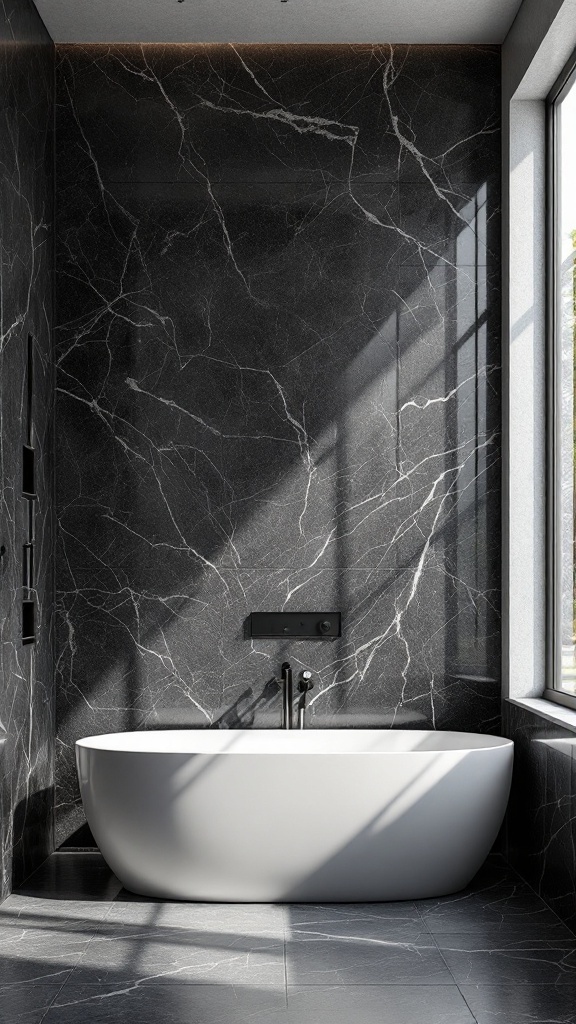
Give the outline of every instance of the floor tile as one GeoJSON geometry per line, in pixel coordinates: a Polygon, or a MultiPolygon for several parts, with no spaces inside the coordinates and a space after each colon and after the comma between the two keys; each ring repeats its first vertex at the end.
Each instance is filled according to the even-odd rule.
{"type": "Polygon", "coordinates": [[[63,983],[88,947],[92,934],[72,933],[61,930],[56,933],[49,930],[23,927],[17,923],[12,926],[8,925],[0,927],[0,986],[19,984],[31,981],[47,984],[63,983]]]}
{"type": "Polygon", "coordinates": [[[468,887],[460,892],[440,898],[416,901],[416,905],[424,923],[434,934],[446,932],[475,932],[489,928],[499,933],[506,929],[522,927],[526,937],[560,937],[571,938],[574,934],[500,855],[490,855],[468,887]]]}
{"type": "Polygon", "coordinates": [[[547,928],[558,931],[561,927],[559,919],[554,913],[528,886],[500,885],[481,892],[466,892],[435,900],[417,902],[417,906],[424,924],[435,934],[445,932],[473,932],[479,927],[493,926],[496,931],[504,925],[532,927],[540,933],[547,928]]]}
{"type": "Polygon", "coordinates": [[[471,984],[476,985],[505,983],[524,984],[549,984],[553,985],[576,984],[576,940],[542,939],[526,940],[517,940],[488,935],[483,938],[468,934],[444,934],[436,936],[440,950],[457,983],[462,985],[471,984]]]}
{"type": "Polygon", "coordinates": [[[158,985],[174,983],[237,984],[255,987],[281,985],[284,980],[284,949],[283,940],[255,934],[230,933],[202,928],[124,925],[120,923],[117,927],[95,936],[75,970],[73,978],[75,984],[121,982],[158,985]]]}
{"type": "Polygon", "coordinates": [[[0,929],[9,926],[56,932],[68,932],[92,934],[103,921],[110,912],[111,904],[104,902],[41,900],[15,895],[11,895],[0,907],[0,929]]]}
{"type": "Polygon", "coordinates": [[[274,1021],[278,1018],[283,1024],[286,1011],[286,1000],[284,988],[252,988],[248,986],[185,985],[181,984],[156,987],[125,987],[79,986],[68,984],[60,993],[53,1008],[49,1010],[42,1024],[135,1024],[208,1024],[248,1024],[253,1021],[274,1021]]]}
{"type": "Polygon", "coordinates": [[[125,925],[134,925],[181,928],[201,932],[219,933],[230,936],[259,935],[283,940],[287,908],[281,905],[263,904],[232,904],[168,903],[142,904],[113,902],[106,920],[105,929],[125,925]]]}
{"type": "Polygon", "coordinates": [[[470,921],[468,928],[453,927],[450,931],[442,928],[437,931],[432,929],[430,934],[441,947],[447,936],[460,935],[466,936],[468,941],[472,941],[491,948],[504,942],[530,943],[534,941],[545,940],[553,944],[555,942],[576,944],[576,938],[569,928],[560,921],[540,925],[531,921],[509,921],[505,918],[499,925],[490,922],[486,923],[481,919],[470,921]]]}
{"type": "Polygon", "coordinates": [[[506,939],[511,939],[531,941],[537,939],[574,941],[575,936],[569,927],[560,921],[539,922],[529,918],[508,920],[504,918],[500,923],[484,921],[481,916],[476,917],[471,914],[469,918],[456,920],[449,929],[445,920],[439,928],[434,927],[434,922],[424,922],[424,925],[430,924],[429,932],[441,943],[445,935],[458,933],[468,935],[482,941],[487,941],[488,937],[493,944],[506,939]]]}
{"type": "Polygon", "coordinates": [[[335,905],[292,907],[287,908],[286,939],[309,941],[337,938],[347,939],[351,938],[373,940],[383,939],[393,941],[417,942],[425,932],[418,912],[413,907],[411,913],[396,910],[397,904],[349,904],[335,905]]]}
{"type": "Polygon", "coordinates": [[[264,905],[167,902],[126,895],[98,854],[66,854],[50,859],[29,883],[0,907],[0,1024],[158,1024],[242,1024],[261,1020],[267,1024],[475,1024],[576,1024],[576,939],[538,896],[498,858],[491,858],[466,891],[440,899],[401,903],[264,905]]]}
{"type": "Polygon", "coordinates": [[[576,1024],[576,989],[566,985],[559,987],[548,985],[510,985],[506,986],[484,985],[482,986],[462,986],[461,991],[474,1015],[478,1024],[553,1024],[576,1024]]]}
{"type": "Polygon", "coordinates": [[[121,889],[121,884],[106,863],[100,853],[57,852],[47,859],[26,881],[17,891],[19,895],[40,898],[95,901],[96,900],[111,901],[121,889]]]}
{"type": "Polygon", "coordinates": [[[362,904],[358,903],[328,904],[288,904],[285,908],[289,924],[293,926],[303,926],[310,922],[316,922],[320,920],[347,921],[356,921],[371,920],[393,926],[397,925],[414,924],[421,928],[421,922],[419,912],[413,902],[392,902],[390,903],[370,903],[362,904]]]}
{"type": "Polygon", "coordinates": [[[288,988],[288,1005],[283,990],[227,986],[192,986],[175,984],[169,987],[112,988],[99,986],[76,986],[70,983],[62,989],[43,1024],[141,1024],[156,1024],[159,1019],[165,1024],[245,1024],[260,1020],[270,1024],[474,1024],[474,1019],[456,986],[369,986],[288,988]]]}
{"type": "Polygon", "coordinates": [[[474,1024],[474,1019],[456,986],[411,986],[392,985],[388,986],[364,986],[288,988],[288,1011],[286,1024],[474,1024]]]}
{"type": "Polygon", "coordinates": [[[4,1024],[40,1024],[48,1008],[57,996],[61,988],[61,984],[53,985],[43,985],[29,984],[5,988],[0,987],[0,1021],[4,1024]]]}
{"type": "Polygon", "coordinates": [[[421,985],[450,984],[453,980],[430,934],[421,933],[408,940],[402,937],[387,937],[385,928],[378,934],[358,936],[358,930],[353,924],[340,927],[327,938],[323,932],[318,935],[301,932],[297,938],[287,941],[286,947],[288,984],[293,985],[378,985],[399,984],[421,985]]]}

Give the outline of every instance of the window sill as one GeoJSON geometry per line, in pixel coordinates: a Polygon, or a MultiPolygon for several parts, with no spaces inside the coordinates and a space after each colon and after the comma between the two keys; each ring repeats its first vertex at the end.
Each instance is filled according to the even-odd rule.
{"type": "Polygon", "coordinates": [[[529,711],[569,731],[576,733],[576,710],[554,703],[553,701],[542,698],[525,698],[521,699],[511,698],[507,698],[507,702],[529,711]]]}

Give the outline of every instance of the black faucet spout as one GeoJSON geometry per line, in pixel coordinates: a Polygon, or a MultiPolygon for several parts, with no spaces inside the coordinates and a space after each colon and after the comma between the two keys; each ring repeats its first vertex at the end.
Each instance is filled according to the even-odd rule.
{"type": "Polygon", "coordinates": [[[282,664],[282,674],[281,678],[283,687],[283,718],[282,727],[285,729],[293,729],[293,675],[290,663],[286,662],[282,664]]]}
{"type": "Polygon", "coordinates": [[[303,671],[298,686],[298,690],[301,695],[298,704],[298,728],[302,730],[305,728],[305,718],[307,705],[306,702],[306,696],[309,690],[313,689],[313,684],[311,680],[312,673],[308,671],[303,671]]]}

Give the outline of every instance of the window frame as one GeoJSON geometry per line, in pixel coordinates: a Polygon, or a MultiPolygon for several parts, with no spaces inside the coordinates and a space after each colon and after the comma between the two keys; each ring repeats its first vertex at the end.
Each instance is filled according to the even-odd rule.
{"type": "Polygon", "coordinates": [[[558,129],[559,107],[564,97],[576,82],[576,51],[574,51],[548,94],[546,101],[546,252],[545,260],[546,280],[546,367],[547,371],[546,394],[546,476],[547,492],[546,507],[547,587],[547,684],[543,697],[557,704],[576,710],[576,696],[561,690],[561,650],[559,641],[561,625],[562,581],[561,504],[559,500],[559,484],[561,472],[560,449],[561,386],[560,363],[560,297],[558,285],[558,255],[560,134],[558,129]]]}

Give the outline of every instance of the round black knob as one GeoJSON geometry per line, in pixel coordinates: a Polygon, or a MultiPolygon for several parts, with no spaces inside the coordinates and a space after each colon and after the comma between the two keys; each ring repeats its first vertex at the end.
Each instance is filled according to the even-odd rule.
{"type": "Polygon", "coordinates": [[[300,675],[300,679],[298,685],[298,689],[300,693],[305,693],[313,688],[313,684],[311,681],[312,673],[307,670],[303,670],[300,675]]]}
{"type": "Polygon", "coordinates": [[[327,620],[320,622],[319,627],[321,633],[325,634],[330,632],[331,628],[331,622],[327,620]]]}

